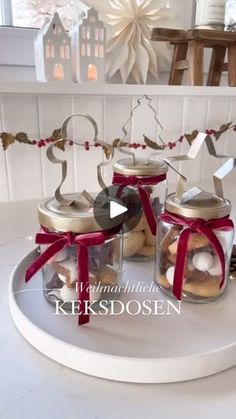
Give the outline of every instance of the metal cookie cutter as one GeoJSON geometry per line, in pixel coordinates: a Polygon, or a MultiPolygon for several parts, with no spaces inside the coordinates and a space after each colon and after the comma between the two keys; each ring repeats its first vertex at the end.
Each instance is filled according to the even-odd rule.
{"type": "MultiPolygon", "coordinates": [[[[180,173],[171,163],[179,161],[189,161],[194,160],[197,156],[203,144],[206,143],[209,155],[213,156],[220,159],[228,159],[213,175],[213,179],[215,192],[216,196],[223,198],[224,196],[222,179],[227,175],[236,167],[236,159],[229,155],[225,155],[217,154],[212,138],[208,135],[204,133],[199,133],[197,137],[190,148],[187,155],[182,155],[170,157],[165,159],[165,161],[171,169],[175,171],[178,175],[178,180],[175,197],[177,202],[184,202],[185,196],[186,198],[185,187],[187,182],[187,178],[180,173]]],[[[197,186],[188,191],[188,200],[190,195],[193,197],[200,193],[201,191],[197,186]]]]}
{"type": "MultiPolygon", "coordinates": [[[[61,164],[62,172],[62,177],[60,183],[56,189],[54,194],[56,199],[60,204],[70,206],[74,203],[74,199],[70,200],[64,198],[61,193],[61,188],[65,181],[67,176],[67,161],[62,159],[58,159],[54,154],[54,148],[58,143],[63,141],[65,142],[69,142],[67,131],[68,124],[72,118],[77,117],[85,118],[92,124],[94,131],[94,142],[96,142],[98,138],[98,127],[96,122],[90,115],[84,114],[74,114],[67,118],[64,122],[61,129],[62,134],[62,138],[56,141],[48,147],[47,152],[47,156],[50,162],[57,164],[61,164]]],[[[83,191],[82,193],[85,198],[91,202],[93,199],[87,191],[83,191]]],[[[81,146],[79,142],[73,140],[74,144],[81,146]]]]}

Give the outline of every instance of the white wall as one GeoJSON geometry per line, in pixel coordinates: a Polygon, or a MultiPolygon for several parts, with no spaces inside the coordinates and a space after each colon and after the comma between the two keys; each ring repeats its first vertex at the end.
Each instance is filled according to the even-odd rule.
{"type": "MultiPolygon", "coordinates": [[[[122,135],[121,127],[128,118],[130,111],[135,104],[137,97],[145,93],[152,96],[154,105],[158,110],[159,117],[165,129],[163,134],[166,141],[173,140],[180,135],[193,129],[218,128],[220,124],[232,120],[236,121],[236,88],[201,88],[154,86],[124,86],[64,84],[46,84],[30,83],[28,82],[35,79],[33,51],[33,38],[36,33],[32,30],[23,30],[19,32],[14,29],[0,29],[0,80],[8,83],[0,83],[0,130],[14,133],[25,130],[33,140],[51,135],[53,129],[60,127],[67,116],[79,112],[91,114],[97,121],[99,129],[99,138],[109,141],[122,135]],[[26,80],[28,83],[11,83],[26,80]]],[[[46,159],[45,150],[21,144],[15,144],[5,152],[0,146],[0,201],[16,201],[51,196],[60,178],[60,167],[52,166],[46,159]]],[[[87,153],[81,148],[69,148],[66,154],[69,167],[68,177],[64,190],[71,191],[86,188],[93,191],[98,189],[96,177],[96,166],[102,159],[101,150],[93,149],[87,153]]],[[[145,108],[138,111],[131,125],[128,139],[141,142],[143,133],[154,139],[157,138],[157,128],[149,111],[145,108]]],[[[190,166],[180,167],[191,180],[206,179],[215,168],[217,163],[206,155],[203,151],[200,159],[190,166]]],[[[189,27],[192,20],[192,0],[172,0],[177,9],[177,18],[185,28],[189,27]]],[[[78,125],[75,120],[69,132],[70,137],[82,141],[93,138],[91,128],[82,120],[78,125]]],[[[235,133],[230,132],[216,144],[219,152],[236,154],[235,133]]],[[[188,149],[187,144],[181,144],[173,153],[184,153],[188,149]]],[[[163,74],[159,83],[166,83],[169,74],[163,74]]],[[[107,183],[111,178],[111,169],[106,172],[107,183]]],[[[174,181],[176,177],[171,174],[170,181],[174,181]]]]}
{"type": "Polygon", "coordinates": [[[193,7],[195,0],[170,0],[170,4],[176,12],[176,16],[177,24],[184,28],[185,29],[189,29],[192,25],[193,11],[193,7]]]}
{"type": "MultiPolygon", "coordinates": [[[[23,84],[14,94],[14,86],[8,94],[0,84],[0,91],[5,92],[0,95],[0,131],[15,133],[21,131],[26,131],[31,139],[45,138],[51,135],[53,129],[60,127],[67,116],[76,113],[88,113],[96,119],[99,130],[99,138],[110,141],[122,135],[121,127],[128,118],[132,108],[136,103],[137,97],[145,93],[152,95],[153,105],[158,111],[159,118],[164,127],[163,136],[166,142],[175,140],[185,132],[190,132],[194,129],[204,130],[208,128],[216,129],[223,123],[231,120],[236,121],[236,93],[234,88],[198,88],[145,86],[141,87],[115,86],[97,87],[93,95],[91,87],[86,94],[86,88],[77,88],[78,93],[72,93],[74,89],[73,84],[68,86],[68,92],[55,94],[58,85],[54,84],[48,91],[45,83],[38,94],[37,89],[38,83],[27,86],[23,84]]],[[[22,144],[13,144],[5,153],[0,147],[0,201],[12,201],[46,197],[51,196],[60,179],[60,167],[52,164],[47,161],[45,150],[22,144]]],[[[69,147],[65,155],[58,150],[57,154],[68,159],[68,176],[64,191],[80,190],[85,188],[91,191],[95,191],[99,189],[96,178],[96,166],[102,159],[101,149],[93,149],[87,153],[83,148],[69,147]]],[[[127,139],[136,142],[142,142],[144,133],[152,139],[156,139],[158,131],[152,114],[145,104],[138,110],[129,127],[129,134],[127,139]]],[[[219,163],[216,159],[209,158],[204,149],[196,162],[178,167],[192,180],[208,179],[210,174],[218,167],[219,163]]],[[[93,139],[93,131],[89,123],[83,120],[74,120],[69,129],[69,136],[82,142],[93,139]]],[[[235,132],[229,132],[216,145],[218,153],[231,153],[236,154],[235,132]]],[[[189,149],[186,142],[167,154],[177,154],[184,153],[189,149]]],[[[111,169],[106,171],[106,182],[111,183],[111,169]]],[[[176,176],[172,172],[169,179],[171,183],[176,180],[176,176]]],[[[136,154],[147,155],[145,151],[136,154]]]]}

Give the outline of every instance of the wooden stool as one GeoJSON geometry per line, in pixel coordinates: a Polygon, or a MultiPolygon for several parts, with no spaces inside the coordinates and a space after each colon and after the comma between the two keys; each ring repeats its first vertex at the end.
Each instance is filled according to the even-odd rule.
{"type": "Polygon", "coordinates": [[[204,69],[204,48],[212,48],[212,53],[209,71],[207,81],[207,86],[219,86],[223,70],[228,72],[228,80],[229,86],[236,86],[236,33],[203,29],[187,30],[189,31],[161,28],[153,28],[151,39],[154,41],[162,41],[169,42],[174,45],[174,50],[170,74],[169,81],[169,85],[181,85],[185,69],[188,70],[190,85],[197,86],[203,85],[204,69]],[[228,53],[228,63],[225,63],[226,50],[228,53]]]}

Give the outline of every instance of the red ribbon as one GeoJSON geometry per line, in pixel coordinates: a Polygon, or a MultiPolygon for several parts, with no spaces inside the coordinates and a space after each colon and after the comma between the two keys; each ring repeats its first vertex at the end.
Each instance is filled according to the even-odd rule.
{"type": "Polygon", "coordinates": [[[78,298],[80,302],[80,314],[78,319],[78,323],[80,326],[89,322],[89,314],[85,313],[85,301],[90,301],[89,290],[88,254],[88,246],[94,246],[103,244],[109,235],[108,232],[96,232],[76,235],[70,232],[66,233],[56,233],[45,230],[43,233],[38,233],[36,236],[36,244],[43,245],[50,245],[33,263],[26,271],[25,279],[26,283],[55,255],[62,250],[73,245],[77,245],[77,256],[78,278],[78,283],[82,284],[78,288],[78,298]]]}
{"type": "Polygon", "coordinates": [[[147,176],[143,177],[133,176],[127,176],[120,174],[114,173],[113,178],[113,185],[120,185],[121,188],[118,192],[118,194],[121,193],[124,188],[128,186],[137,186],[139,194],[142,204],[145,215],[151,231],[153,235],[156,235],[157,222],[153,210],[148,192],[144,188],[143,186],[148,185],[156,185],[162,181],[166,180],[166,174],[158,176],[147,176]]]}
{"type": "Polygon", "coordinates": [[[185,227],[182,231],[178,240],[177,255],[174,276],[173,293],[178,300],[181,300],[184,274],[188,243],[189,238],[191,233],[196,232],[205,236],[209,241],[219,258],[221,266],[222,274],[220,286],[220,290],[222,288],[225,282],[225,256],[220,242],[212,230],[219,230],[228,231],[234,228],[233,222],[228,218],[224,218],[207,221],[200,219],[195,219],[193,220],[180,217],[167,212],[160,215],[160,221],[185,227]]]}

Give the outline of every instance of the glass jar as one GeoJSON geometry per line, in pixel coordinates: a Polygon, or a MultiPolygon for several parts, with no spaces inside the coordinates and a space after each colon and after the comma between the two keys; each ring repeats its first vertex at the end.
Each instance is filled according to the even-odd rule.
{"type": "Polygon", "coordinates": [[[123,258],[133,261],[147,261],[155,258],[156,252],[156,224],[158,215],[161,213],[167,192],[167,188],[166,175],[168,166],[164,162],[151,160],[148,162],[143,159],[139,159],[135,158],[135,163],[130,159],[124,159],[120,160],[113,165],[113,173],[114,171],[113,182],[114,185],[123,185],[128,186],[128,190],[134,191],[140,195],[140,203],[142,212],[142,216],[138,224],[131,231],[124,233],[123,258]],[[144,200],[149,204],[152,215],[150,218],[145,208],[146,206],[144,200]],[[141,197],[140,188],[146,191],[146,198],[141,197]]]}
{"type": "Polygon", "coordinates": [[[44,295],[47,301],[54,305],[58,306],[58,302],[63,303],[63,310],[74,313],[75,301],[81,302],[79,297],[83,291],[83,287],[86,287],[88,291],[90,307],[95,311],[99,311],[100,307],[99,303],[102,301],[104,306],[109,306],[111,302],[117,300],[121,291],[122,261],[122,236],[118,233],[120,227],[114,229],[118,232],[110,231],[102,231],[94,218],[92,206],[82,197],[70,206],[60,205],[54,198],[41,203],[38,208],[39,220],[43,230],[37,242],[39,244],[46,241],[41,239],[46,234],[49,238],[50,244],[41,244],[40,251],[42,256],[51,246],[50,236],[57,241],[69,238],[69,244],[54,254],[44,265],[42,270],[44,295]],[[80,254],[81,250],[86,244],[87,256],[80,254]],[[87,281],[83,282],[82,277],[84,278],[84,271],[88,270],[87,281]]]}
{"type": "Polygon", "coordinates": [[[174,194],[168,196],[165,202],[165,211],[160,217],[157,236],[158,240],[157,250],[156,281],[160,287],[168,296],[177,298],[190,302],[206,302],[217,298],[222,295],[226,288],[228,281],[228,276],[234,236],[233,224],[229,217],[231,206],[230,202],[226,200],[202,191],[199,195],[193,197],[188,201],[182,204],[177,202],[174,194]],[[216,250],[215,242],[218,238],[219,249],[216,250]],[[222,269],[222,260],[225,265],[222,269]]]}
{"type": "Polygon", "coordinates": [[[219,29],[220,30],[224,29],[225,10],[226,0],[196,0],[196,7],[195,28],[215,29],[219,29]]]}

